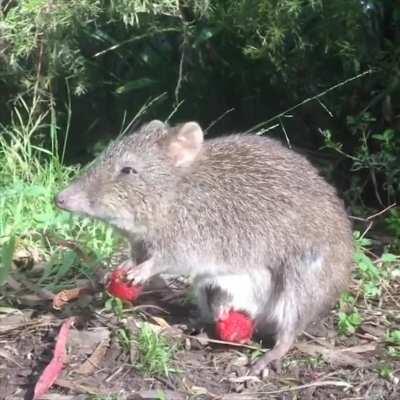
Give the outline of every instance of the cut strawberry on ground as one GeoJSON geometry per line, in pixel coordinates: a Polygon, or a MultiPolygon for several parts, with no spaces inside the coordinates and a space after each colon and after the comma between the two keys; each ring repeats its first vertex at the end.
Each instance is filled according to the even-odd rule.
{"type": "Polygon", "coordinates": [[[110,280],[106,288],[109,293],[114,296],[123,300],[132,302],[136,300],[141,294],[143,290],[143,286],[130,283],[126,282],[126,271],[122,269],[117,269],[112,272],[110,280]]]}
{"type": "Polygon", "coordinates": [[[231,310],[226,317],[218,320],[216,324],[216,334],[219,339],[226,341],[234,342],[239,343],[245,343],[250,341],[253,335],[254,331],[254,321],[246,314],[242,312],[231,310]]]}

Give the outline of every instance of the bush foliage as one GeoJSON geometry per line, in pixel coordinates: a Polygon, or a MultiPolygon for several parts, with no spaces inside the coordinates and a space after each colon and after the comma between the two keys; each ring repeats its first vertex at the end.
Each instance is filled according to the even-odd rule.
{"type": "MultiPolygon", "coordinates": [[[[324,146],[330,157],[325,159],[325,168],[347,191],[349,200],[382,205],[397,199],[400,180],[398,162],[399,134],[399,60],[400,8],[391,0],[242,0],[238,1],[216,0],[156,0],[26,0],[2,2],[0,19],[0,83],[4,97],[0,114],[4,129],[9,129],[17,100],[22,97],[40,104],[37,113],[57,122],[58,142],[61,146],[68,130],[70,134],[67,159],[73,161],[87,161],[95,154],[98,144],[114,135],[140,112],[141,119],[172,117],[173,121],[192,119],[200,121],[205,127],[224,115],[210,130],[210,134],[261,126],[290,140],[292,144],[314,150],[324,146]],[[282,112],[298,103],[321,93],[333,86],[367,70],[373,71],[300,106],[291,114],[282,112]]],[[[34,133],[45,145],[49,134],[45,124],[34,133]]]]}

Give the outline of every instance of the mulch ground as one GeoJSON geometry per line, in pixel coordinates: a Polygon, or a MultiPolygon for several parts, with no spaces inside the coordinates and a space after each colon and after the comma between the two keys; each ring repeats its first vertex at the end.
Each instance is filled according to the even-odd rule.
{"type": "MultiPolygon", "coordinates": [[[[52,356],[55,341],[63,319],[73,315],[76,320],[68,341],[68,359],[61,376],[43,398],[56,400],[77,399],[152,399],[156,400],[211,399],[229,400],[270,399],[400,399],[400,360],[389,353],[385,337],[389,326],[393,329],[400,329],[400,310],[397,302],[400,298],[400,281],[388,289],[376,304],[359,302],[358,307],[364,322],[356,333],[348,337],[338,335],[336,311],[307,330],[298,340],[296,345],[277,368],[272,368],[261,378],[248,375],[246,366],[256,351],[252,348],[228,346],[208,340],[212,337],[195,326],[196,310],[188,304],[187,286],[181,281],[158,279],[149,285],[138,303],[125,310],[122,318],[117,318],[114,312],[104,307],[104,293],[87,294],[59,311],[53,310],[50,301],[35,299],[30,293],[18,294],[18,305],[12,309],[0,308],[0,399],[31,399],[35,383],[52,356]],[[128,348],[122,343],[119,333],[122,328],[129,331],[134,339],[141,323],[147,323],[166,338],[176,349],[171,372],[166,376],[148,376],[141,369],[137,342],[132,340],[128,348]]],[[[355,281],[351,291],[356,294],[359,289],[355,281]]]]}

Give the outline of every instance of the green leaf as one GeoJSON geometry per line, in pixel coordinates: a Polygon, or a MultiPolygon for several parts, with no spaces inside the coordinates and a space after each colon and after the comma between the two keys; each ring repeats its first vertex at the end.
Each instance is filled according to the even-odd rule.
{"type": "Polygon", "coordinates": [[[387,335],[386,340],[388,342],[396,345],[400,345],[400,330],[393,330],[387,335]]]}
{"type": "Polygon", "coordinates": [[[61,265],[57,271],[56,275],[55,276],[55,280],[58,281],[64,277],[70,270],[71,268],[74,264],[77,259],[76,253],[75,252],[71,250],[64,253],[62,257],[62,261],[61,265]]]}
{"type": "Polygon", "coordinates": [[[389,263],[394,262],[399,260],[399,256],[389,253],[384,253],[381,257],[381,261],[385,263],[389,263]]]}
{"type": "Polygon", "coordinates": [[[339,312],[339,321],[338,323],[339,329],[342,334],[349,335],[355,333],[356,329],[360,326],[362,322],[362,318],[356,309],[355,311],[350,314],[342,313],[344,312],[339,312]]]}
{"type": "Polygon", "coordinates": [[[16,240],[15,236],[12,236],[8,242],[3,245],[1,252],[0,275],[0,286],[5,283],[6,280],[11,269],[12,264],[12,260],[15,249],[16,244],[16,240]]]}
{"type": "Polygon", "coordinates": [[[212,28],[206,27],[201,30],[194,41],[193,46],[193,48],[197,48],[198,46],[212,38],[217,32],[221,30],[221,29],[212,28]]]}
{"type": "Polygon", "coordinates": [[[385,365],[383,366],[378,368],[379,375],[383,378],[386,379],[391,379],[393,376],[394,371],[392,367],[387,365],[385,365]]]}
{"type": "Polygon", "coordinates": [[[354,258],[358,266],[358,269],[360,272],[361,277],[365,280],[370,281],[376,282],[379,280],[381,275],[380,271],[377,267],[369,257],[363,253],[359,252],[355,254],[354,258]]]}
{"type": "Polygon", "coordinates": [[[376,298],[380,296],[381,294],[381,289],[378,285],[373,282],[368,282],[363,285],[363,291],[366,297],[369,298],[376,298]]]}
{"type": "Polygon", "coordinates": [[[158,81],[147,77],[136,80],[130,81],[121,86],[116,89],[116,94],[125,94],[132,91],[137,90],[138,90],[152,86],[158,84],[158,81]]]}

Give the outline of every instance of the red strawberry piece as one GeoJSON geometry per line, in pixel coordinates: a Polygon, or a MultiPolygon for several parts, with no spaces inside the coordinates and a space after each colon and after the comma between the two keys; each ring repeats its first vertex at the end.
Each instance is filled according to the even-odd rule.
{"type": "Polygon", "coordinates": [[[126,281],[126,271],[122,269],[117,269],[112,272],[110,280],[107,285],[106,290],[112,295],[123,300],[132,302],[136,300],[141,294],[143,290],[143,285],[137,285],[127,282],[126,281]]]}
{"type": "Polygon", "coordinates": [[[231,311],[218,320],[216,324],[216,334],[219,339],[226,341],[234,342],[239,343],[245,343],[250,341],[253,335],[254,331],[254,321],[246,314],[242,312],[236,311],[231,310],[231,311]]]}

